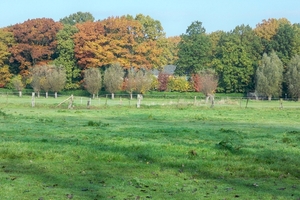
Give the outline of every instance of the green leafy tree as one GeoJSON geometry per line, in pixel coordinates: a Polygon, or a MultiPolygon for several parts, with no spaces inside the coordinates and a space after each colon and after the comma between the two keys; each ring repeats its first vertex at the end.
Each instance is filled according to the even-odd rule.
{"type": "Polygon", "coordinates": [[[200,70],[208,67],[210,60],[211,42],[209,36],[205,33],[205,29],[202,25],[202,22],[194,21],[188,28],[185,34],[181,35],[181,40],[178,45],[178,59],[176,63],[177,67],[175,73],[179,75],[185,75],[195,73],[200,70]]]}
{"type": "Polygon", "coordinates": [[[294,37],[292,48],[292,55],[300,55],[300,23],[296,23],[298,24],[293,24],[294,36],[294,37]]]}
{"type": "Polygon", "coordinates": [[[106,91],[110,92],[112,95],[112,99],[114,99],[114,93],[121,89],[122,83],[123,83],[124,71],[122,67],[121,67],[119,63],[113,63],[105,70],[104,75],[104,84],[106,91]]]}
{"type": "Polygon", "coordinates": [[[254,65],[251,53],[247,52],[247,48],[241,44],[240,36],[231,32],[225,34],[221,36],[216,52],[215,57],[212,62],[212,65],[219,77],[219,84],[218,91],[223,92],[245,92],[248,85],[252,81],[252,77],[254,74],[254,65]]]}
{"type": "Polygon", "coordinates": [[[268,100],[271,100],[272,96],[276,96],[278,97],[281,93],[282,84],[283,78],[283,65],[281,61],[274,51],[272,52],[269,57],[267,54],[264,54],[261,61],[261,65],[257,68],[256,75],[256,92],[260,95],[264,95],[268,97],[268,100]]]}
{"type": "Polygon", "coordinates": [[[65,69],[66,73],[66,82],[65,89],[78,89],[79,87],[78,81],[80,73],[80,70],[76,63],[76,60],[74,50],[75,45],[73,40],[72,38],[74,34],[78,32],[78,30],[75,26],[67,25],[69,24],[63,26],[65,27],[57,33],[57,51],[58,57],[54,60],[53,64],[57,66],[61,66],[65,69]]]}
{"type": "Polygon", "coordinates": [[[149,16],[148,15],[146,16],[142,14],[137,14],[135,18],[135,20],[139,21],[142,25],[142,32],[144,36],[143,39],[146,40],[150,39],[151,40],[155,40],[166,37],[165,36],[165,32],[160,22],[161,21],[155,20],[149,16]]]}
{"type": "Polygon", "coordinates": [[[88,12],[76,12],[78,13],[74,13],[68,16],[61,19],[60,20],[61,23],[69,25],[74,25],[78,23],[81,23],[89,21],[93,22],[94,20],[94,18],[92,14],[88,12]]]}
{"type": "Polygon", "coordinates": [[[9,83],[11,79],[12,75],[13,76],[10,72],[9,70],[9,66],[7,65],[2,66],[4,67],[0,67],[0,88],[5,87],[7,83],[9,83]]]}
{"type": "Polygon", "coordinates": [[[100,70],[96,68],[89,68],[84,71],[84,86],[89,93],[93,95],[93,98],[95,98],[95,94],[97,94],[101,88],[102,86],[102,78],[100,70]]]}
{"type": "Polygon", "coordinates": [[[288,23],[279,25],[279,27],[276,33],[272,38],[272,48],[276,53],[283,63],[285,67],[286,66],[294,55],[293,54],[293,46],[295,43],[295,30],[291,24],[286,24],[288,23]]]}
{"type": "Polygon", "coordinates": [[[299,101],[300,99],[300,57],[299,55],[295,55],[291,60],[288,65],[287,67],[287,71],[285,75],[285,78],[287,83],[288,89],[289,94],[294,98],[298,98],[299,101]]]}

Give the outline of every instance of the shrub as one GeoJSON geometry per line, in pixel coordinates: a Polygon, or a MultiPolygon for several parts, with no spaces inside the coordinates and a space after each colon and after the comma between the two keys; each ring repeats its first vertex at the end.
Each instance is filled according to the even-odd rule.
{"type": "Polygon", "coordinates": [[[190,89],[190,85],[188,81],[187,81],[185,77],[178,77],[170,76],[168,80],[168,82],[167,87],[169,91],[186,92],[190,89]]]}

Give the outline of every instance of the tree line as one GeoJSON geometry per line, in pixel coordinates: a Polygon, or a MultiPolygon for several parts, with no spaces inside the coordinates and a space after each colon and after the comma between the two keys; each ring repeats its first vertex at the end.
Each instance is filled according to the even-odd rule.
{"type": "MultiPolygon", "coordinates": [[[[55,92],[64,89],[72,89],[85,88],[92,94],[96,94],[94,87],[104,88],[109,92],[114,93],[115,89],[111,90],[105,83],[105,74],[109,72],[113,66],[119,66],[123,73],[121,77],[122,81],[118,86],[118,90],[122,89],[129,92],[145,92],[150,89],[162,91],[201,91],[207,96],[217,92],[240,92],[244,93],[253,92],[269,98],[282,96],[284,93],[296,98],[300,97],[299,85],[300,63],[300,24],[291,24],[286,18],[264,20],[253,28],[247,25],[239,25],[229,32],[221,31],[207,33],[201,22],[197,21],[191,23],[184,34],[174,37],[167,37],[160,22],[142,14],[134,16],[128,15],[97,20],[89,13],[78,12],[61,19],[57,22],[51,19],[45,18],[32,19],[27,21],[0,29],[0,87],[16,87],[16,82],[24,86],[29,85],[34,88],[36,77],[40,75],[39,82],[47,82],[50,75],[44,72],[60,71],[66,77],[58,90],[48,86],[55,92]],[[176,69],[173,75],[163,70],[165,65],[175,65],[176,69]],[[152,77],[151,72],[155,69],[160,72],[157,77],[152,77]],[[88,82],[89,77],[98,81],[88,82]],[[97,82],[98,87],[90,85],[97,82]],[[144,79],[148,84],[142,83],[144,79]]],[[[46,91],[43,84],[39,83],[42,90],[46,91]]],[[[115,74],[111,76],[119,76],[115,74]]]]}

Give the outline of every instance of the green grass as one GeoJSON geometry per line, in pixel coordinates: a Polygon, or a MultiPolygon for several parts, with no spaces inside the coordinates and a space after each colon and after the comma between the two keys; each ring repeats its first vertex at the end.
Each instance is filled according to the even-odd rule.
{"type": "Polygon", "coordinates": [[[73,199],[235,199],[300,199],[300,146],[299,107],[293,108],[294,102],[284,102],[291,107],[279,109],[278,102],[272,102],[265,106],[263,102],[250,101],[247,110],[244,103],[236,102],[231,106],[218,104],[212,109],[206,105],[181,104],[176,100],[174,105],[144,105],[138,110],[134,105],[118,105],[119,100],[114,104],[110,101],[108,106],[92,106],[89,110],[78,102],[74,109],[68,110],[65,106],[57,107],[55,106],[65,98],[41,100],[34,108],[30,108],[30,99],[13,97],[7,102],[3,97],[0,106],[0,199],[69,199],[71,193],[73,199]]]}

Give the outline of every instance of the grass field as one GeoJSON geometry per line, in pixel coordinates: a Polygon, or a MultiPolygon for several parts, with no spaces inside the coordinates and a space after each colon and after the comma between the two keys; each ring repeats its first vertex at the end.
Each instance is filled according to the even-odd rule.
{"type": "Polygon", "coordinates": [[[7,97],[3,96],[0,101],[0,199],[152,199],[296,199],[300,199],[300,107],[297,102],[284,102],[284,107],[280,110],[278,101],[273,102],[251,101],[245,109],[245,101],[229,101],[228,105],[217,102],[212,110],[209,105],[175,99],[173,104],[145,104],[148,100],[144,98],[141,108],[137,109],[134,103],[129,104],[129,100],[108,101],[106,107],[102,98],[98,104],[93,103],[90,109],[86,109],[86,103],[76,98],[74,102],[75,108],[68,110],[66,105],[56,106],[66,98],[52,99],[36,99],[36,107],[31,107],[30,98],[7,97]]]}

